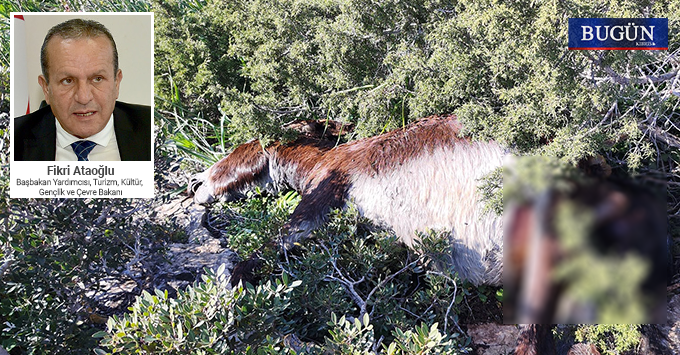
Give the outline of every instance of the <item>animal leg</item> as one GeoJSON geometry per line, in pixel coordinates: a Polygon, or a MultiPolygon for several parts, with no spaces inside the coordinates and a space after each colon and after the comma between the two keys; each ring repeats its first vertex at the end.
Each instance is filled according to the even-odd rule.
{"type": "Polygon", "coordinates": [[[306,238],[317,228],[326,221],[328,215],[331,210],[337,208],[343,208],[346,203],[348,187],[348,180],[345,174],[335,171],[324,174],[325,178],[321,179],[309,192],[304,193],[299,204],[291,215],[290,220],[286,225],[282,244],[285,249],[291,249],[299,241],[306,238]]]}

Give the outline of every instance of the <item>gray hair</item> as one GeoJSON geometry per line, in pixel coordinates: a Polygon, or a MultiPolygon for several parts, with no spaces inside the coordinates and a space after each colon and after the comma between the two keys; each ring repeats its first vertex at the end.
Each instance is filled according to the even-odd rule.
{"type": "Polygon", "coordinates": [[[93,20],[76,19],[72,19],[56,25],[49,30],[45,38],[41,48],[41,67],[43,75],[49,83],[48,70],[48,57],[46,49],[48,42],[55,36],[59,36],[65,39],[94,38],[100,36],[106,36],[111,42],[113,50],[113,56],[114,76],[118,71],[118,54],[115,42],[110,32],[105,26],[98,22],[93,20]]]}

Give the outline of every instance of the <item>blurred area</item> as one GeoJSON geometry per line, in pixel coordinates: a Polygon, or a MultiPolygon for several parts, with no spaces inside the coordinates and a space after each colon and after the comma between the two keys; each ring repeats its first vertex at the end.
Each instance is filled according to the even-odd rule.
{"type": "Polygon", "coordinates": [[[671,259],[668,244],[665,184],[643,177],[613,176],[610,168],[600,156],[581,161],[577,169],[548,157],[518,157],[504,169],[504,322],[526,324],[605,324],[618,323],[633,324],[666,322],[666,286],[670,271],[671,259]]]}

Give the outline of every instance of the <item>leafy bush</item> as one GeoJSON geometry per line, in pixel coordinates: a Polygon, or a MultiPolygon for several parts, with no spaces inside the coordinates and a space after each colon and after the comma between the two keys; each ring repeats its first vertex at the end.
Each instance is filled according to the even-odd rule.
{"type": "Polygon", "coordinates": [[[329,337],[326,338],[324,349],[325,353],[338,354],[384,354],[388,355],[433,354],[447,354],[451,355],[467,353],[471,350],[458,342],[459,334],[448,336],[440,333],[437,322],[430,327],[425,324],[415,327],[415,331],[410,330],[404,331],[398,328],[393,331],[394,341],[383,348],[379,348],[380,343],[375,340],[372,326],[369,321],[367,313],[362,319],[355,318],[353,322],[347,320],[344,316],[338,319],[333,313],[329,325],[333,327],[329,332],[329,337]]]}
{"type": "MultiPolygon", "coordinates": [[[[446,332],[461,318],[470,320],[475,312],[478,320],[500,319],[498,302],[493,295],[497,288],[476,288],[457,279],[450,269],[435,269],[433,265],[446,265],[445,255],[450,255],[448,243],[438,233],[424,234],[421,249],[417,254],[396,241],[394,236],[374,226],[367,220],[360,217],[354,208],[343,211],[333,211],[327,223],[294,251],[281,256],[274,248],[259,248],[263,266],[259,278],[267,279],[272,275],[289,274],[303,282],[293,293],[290,319],[296,323],[296,334],[303,338],[321,342],[327,334],[331,313],[361,318],[365,314],[370,314],[378,337],[391,338],[394,328],[411,329],[423,322],[444,324],[446,332]],[[474,311],[460,305],[464,303],[470,303],[474,311]]],[[[229,239],[230,246],[236,250],[247,250],[243,257],[250,255],[252,246],[261,246],[278,237],[279,231],[298,200],[297,194],[277,197],[263,196],[246,201],[231,203],[221,207],[228,212],[221,214],[222,221],[227,220],[223,235],[229,239]],[[235,238],[231,231],[244,231],[248,236],[235,238]]]]}
{"type": "Polygon", "coordinates": [[[449,336],[442,334],[438,329],[438,324],[434,323],[430,328],[425,324],[415,328],[415,331],[408,331],[404,332],[397,328],[394,333],[395,337],[395,341],[388,346],[386,352],[387,355],[396,354],[452,354],[466,354],[470,352],[469,348],[462,346],[455,339],[460,335],[456,334],[449,336]]]}
{"type": "Polygon", "coordinates": [[[326,338],[325,349],[331,353],[338,354],[359,354],[366,355],[374,353],[375,340],[372,326],[369,322],[369,318],[368,313],[364,315],[363,319],[355,318],[353,323],[343,316],[339,320],[334,313],[329,324],[332,328],[328,331],[330,336],[326,338]]]}
{"type": "MultiPolygon", "coordinates": [[[[150,201],[138,200],[104,199],[91,201],[83,199],[31,199],[27,200],[7,199],[7,209],[0,210],[0,217],[8,233],[1,236],[4,249],[3,262],[7,269],[0,282],[0,319],[4,327],[0,331],[0,341],[7,350],[17,347],[27,353],[85,353],[95,344],[89,336],[96,331],[96,320],[115,310],[102,307],[105,302],[98,295],[106,280],[113,277],[131,281],[143,285],[144,274],[139,264],[142,256],[157,245],[154,235],[164,229],[150,223],[149,215],[140,213],[148,207],[150,201]]],[[[126,302],[123,294],[117,302],[126,302]]]]}
{"type": "MultiPolygon", "coordinates": [[[[180,292],[176,299],[168,298],[168,294],[157,291],[155,296],[144,292],[130,309],[131,313],[120,317],[114,316],[109,319],[106,332],[99,332],[93,336],[102,338],[100,345],[109,348],[113,353],[128,354],[142,353],[161,354],[227,354],[234,353],[281,354],[325,353],[340,354],[458,354],[468,350],[457,342],[458,334],[448,336],[441,334],[436,323],[431,328],[424,324],[406,332],[399,329],[394,330],[394,342],[380,351],[381,341],[376,341],[368,314],[351,322],[344,317],[338,318],[333,314],[329,323],[330,330],[323,347],[307,344],[298,345],[287,342],[286,337],[292,330],[293,322],[281,322],[281,315],[289,310],[291,290],[300,285],[300,281],[289,283],[286,277],[274,284],[269,282],[256,288],[249,285],[232,289],[222,267],[216,271],[207,271],[201,282],[180,292]]],[[[107,354],[106,350],[96,349],[97,354],[107,354]]]]}
{"type": "MultiPolygon", "coordinates": [[[[95,337],[102,337],[101,345],[110,348],[112,353],[131,354],[142,352],[157,354],[211,354],[244,353],[247,349],[281,337],[289,327],[281,318],[282,313],[286,311],[290,304],[290,293],[300,282],[291,282],[285,277],[275,283],[268,282],[255,288],[249,285],[231,288],[223,266],[215,271],[209,270],[202,277],[203,281],[178,293],[177,299],[168,298],[168,294],[156,290],[155,296],[145,291],[130,309],[131,312],[120,317],[112,316],[107,323],[107,331],[95,334],[95,337]]],[[[101,355],[106,352],[98,351],[101,355]]]]}
{"type": "Polygon", "coordinates": [[[279,196],[263,194],[260,190],[250,194],[250,198],[241,202],[217,204],[210,210],[209,227],[216,233],[222,236],[227,244],[243,258],[246,258],[266,244],[272,242],[276,242],[275,238],[279,236],[280,230],[300,200],[300,195],[294,191],[287,192],[279,196]]]}
{"type": "MultiPolygon", "coordinates": [[[[178,294],[177,299],[169,299],[165,293],[146,294],[138,299],[131,313],[110,321],[101,346],[119,352],[124,347],[158,353],[181,353],[182,349],[219,349],[223,352],[289,353],[345,352],[381,349],[381,344],[394,343],[389,349],[390,353],[416,353],[434,340],[437,349],[448,349],[450,354],[463,348],[465,340],[452,332],[460,317],[468,318],[473,310],[460,306],[467,302],[478,312],[480,303],[499,312],[499,304],[489,295],[496,290],[476,289],[457,280],[454,275],[430,269],[426,264],[430,256],[416,254],[396,242],[393,237],[371,225],[353,209],[345,211],[334,211],[327,225],[300,246],[300,250],[281,256],[274,250],[260,248],[263,267],[259,272],[260,286],[229,290],[226,278],[218,272],[205,275],[204,282],[178,294]],[[296,278],[295,286],[285,292],[271,288],[281,279],[296,278]],[[285,293],[285,300],[273,306],[252,304],[251,298],[275,299],[285,293]],[[305,340],[297,347],[290,344],[290,337],[305,340]],[[345,325],[345,319],[360,319],[363,325],[357,328],[356,320],[345,325]],[[233,319],[226,315],[239,311],[243,318],[233,319]],[[433,323],[446,324],[442,334],[433,323]],[[175,326],[169,323],[169,312],[175,315],[175,326]],[[183,324],[182,337],[178,337],[177,324],[183,324]],[[193,320],[181,320],[184,314],[193,314],[193,320]],[[210,339],[203,343],[189,339],[210,339]],[[370,328],[366,317],[373,318],[370,328]],[[341,321],[332,314],[342,314],[341,321]],[[341,344],[352,344],[351,349],[341,344]],[[269,314],[260,308],[269,308],[269,314]]],[[[246,201],[228,203],[222,206],[227,222],[217,226],[232,247],[247,256],[252,253],[253,242],[249,238],[260,238],[260,243],[269,243],[265,237],[282,226],[298,199],[297,193],[280,196],[256,196],[246,201]]],[[[433,260],[443,253],[442,239],[435,233],[423,237],[423,251],[428,251],[433,260]]]]}
{"type": "Polygon", "coordinates": [[[625,324],[602,324],[600,325],[587,325],[579,326],[575,333],[576,340],[580,342],[584,341],[595,344],[604,354],[611,355],[620,354],[626,351],[633,350],[639,344],[641,335],[637,325],[625,324]]]}

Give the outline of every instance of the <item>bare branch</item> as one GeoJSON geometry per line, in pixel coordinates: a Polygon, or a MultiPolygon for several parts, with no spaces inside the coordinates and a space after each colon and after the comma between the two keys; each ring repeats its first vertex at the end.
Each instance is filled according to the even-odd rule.
{"type": "Polygon", "coordinates": [[[604,71],[609,77],[593,77],[594,80],[601,81],[610,81],[622,85],[635,85],[651,83],[656,84],[671,80],[678,76],[678,70],[672,71],[658,76],[650,75],[644,75],[641,77],[626,77],[617,73],[617,72],[610,67],[603,64],[601,58],[595,58],[592,54],[585,50],[585,55],[596,65],[604,71]]]}
{"type": "MultiPolygon", "coordinates": [[[[448,322],[449,316],[455,302],[456,297],[458,290],[457,282],[452,278],[442,272],[436,272],[432,271],[431,273],[445,278],[449,281],[454,285],[454,292],[451,298],[451,301],[447,309],[445,316],[444,332],[448,331],[448,322]]],[[[460,333],[464,334],[463,330],[460,327],[457,321],[454,321],[454,324],[460,333]]]]}
{"type": "Polygon", "coordinates": [[[586,134],[588,135],[594,132],[597,128],[601,126],[609,119],[613,116],[614,112],[618,112],[618,104],[615,100],[611,107],[600,122],[595,126],[590,129],[586,134]]]}
{"type": "Polygon", "coordinates": [[[375,293],[375,292],[381,288],[390,281],[400,274],[410,269],[416,265],[422,258],[422,257],[404,266],[403,268],[387,277],[375,286],[370,292],[366,299],[367,303],[372,297],[375,293]]]}
{"type": "Polygon", "coordinates": [[[379,290],[396,277],[415,266],[423,257],[409,263],[395,273],[389,275],[375,286],[371,290],[365,298],[362,298],[354,287],[366,281],[366,277],[362,276],[360,280],[354,280],[348,276],[343,274],[337,264],[337,260],[331,255],[333,255],[325,244],[321,243],[322,248],[332,257],[330,261],[335,273],[325,276],[324,281],[335,281],[341,284],[360,308],[360,317],[362,318],[367,312],[368,305],[371,299],[375,294],[379,290]]]}
{"type": "Polygon", "coordinates": [[[680,148],[680,139],[672,134],[661,129],[655,126],[648,125],[640,123],[638,126],[641,130],[648,132],[651,137],[655,140],[659,140],[671,147],[680,148]]]}
{"type": "Polygon", "coordinates": [[[355,301],[360,308],[360,316],[362,319],[365,313],[366,315],[367,303],[358,293],[355,288],[355,286],[361,283],[366,279],[363,277],[357,281],[352,280],[341,272],[341,271],[337,265],[337,260],[331,256],[333,255],[325,244],[321,243],[321,245],[331,258],[331,263],[335,271],[338,275],[338,278],[332,274],[328,275],[324,277],[324,281],[335,281],[340,283],[345,289],[349,294],[351,298],[355,301]]]}

